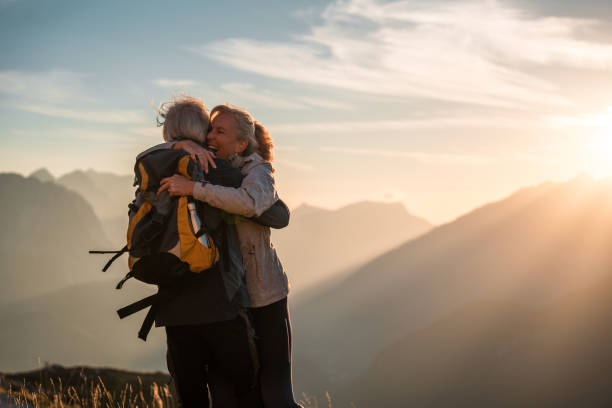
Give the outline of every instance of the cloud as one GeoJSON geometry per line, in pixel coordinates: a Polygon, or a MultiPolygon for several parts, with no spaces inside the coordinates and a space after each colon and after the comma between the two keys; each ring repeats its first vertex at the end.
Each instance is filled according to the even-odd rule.
{"type": "Polygon", "coordinates": [[[296,37],[293,42],[271,42],[237,38],[221,40],[190,49],[193,53],[222,62],[236,68],[270,77],[385,96],[418,97],[514,108],[529,105],[559,106],[568,104],[555,85],[528,73],[530,68],[541,66],[564,66],[593,69],[610,69],[612,65],[612,45],[578,39],[576,33],[597,23],[593,20],[531,16],[523,11],[496,1],[419,2],[409,0],[382,3],[371,0],[336,1],[325,9],[318,24],[312,26],[309,34],[296,37]]]}
{"type": "Polygon", "coordinates": [[[295,110],[304,109],[305,105],[296,101],[274,93],[270,91],[258,89],[253,85],[248,83],[227,83],[220,85],[220,88],[225,94],[242,101],[272,108],[288,110],[295,110]]]}
{"type": "Polygon", "coordinates": [[[348,110],[352,108],[349,104],[332,100],[322,98],[308,97],[297,97],[297,100],[313,107],[322,108],[332,110],[348,110]]]}
{"type": "Polygon", "coordinates": [[[574,128],[603,128],[607,130],[612,130],[612,105],[604,112],[580,114],[581,115],[551,116],[546,118],[545,121],[548,126],[555,129],[561,129],[569,127],[574,128]]]}
{"type": "MultiPolygon", "coordinates": [[[[380,120],[358,121],[316,122],[276,124],[269,124],[269,129],[275,133],[291,134],[318,133],[338,133],[382,131],[405,131],[460,128],[509,128],[524,129],[525,118],[488,116],[484,114],[482,116],[462,117],[431,117],[419,119],[380,120]]],[[[530,122],[531,129],[545,124],[533,118],[530,122]]]]}
{"type": "Polygon", "coordinates": [[[176,80],[166,79],[158,79],[153,82],[163,88],[172,89],[175,93],[180,91],[195,95],[202,95],[204,102],[212,100],[218,103],[223,103],[229,101],[236,105],[255,104],[271,108],[283,109],[290,110],[301,109],[305,107],[304,105],[288,100],[287,96],[276,94],[270,91],[256,88],[253,84],[247,83],[227,83],[214,86],[200,81],[180,79],[176,80]]]}
{"type": "Polygon", "coordinates": [[[289,159],[281,158],[275,158],[275,163],[284,166],[300,171],[305,172],[312,172],[316,171],[316,167],[312,165],[293,160],[289,159]]]}
{"type": "Polygon", "coordinates": [[[77,110],[69,108],[64,108],[46,105],[33,105],[25,104],[23,105],[18,105],[17,108],[23,110],[47,116],[61,118],[85,121],[90,122],[110,124],[121,124],[146,122],[148,118],[145,112],[137,110],[77,110]]]}
{"type": "Polygon", "coordinates": [[[152,127],[140,127],[129,129],[130,133],[141,136],[154,139],[157,138],[158,140],[162,140],[162,130],[160,127],[154,126],[150,126],[152,127]]]}
{"type": "Polygon", "coordinates": [[[314,108],[323,108],[337,110],[342,110],[349,109],[351,106],[345,103],[318,97],[288,95],[267,89],[258,88],[254,84],[248,83],[224,83],[213,86],[203,82],[186,79],[157,79],[153,83],[160,87],[173,90],[175,92],[186,92],[192,94],[203,95],[206,101],[213,100],[221,103],[229,101],[236,105],[241,105],[258,106],[282,110],[302,110],[314,108]]]}
{"type": "Polygon", "coordinates": [[[198,81],[190,80],[184,80],[162,79],[158,79],[153,81],[155,85],[160,86],[158,87],[166,88],[179,89],[193,87],[201,85],[198,81]]]}
{"type": "Polygon", "coordinates": [[[467,164],[471,165],[478,164],[488,164],[496,162],[498,158],[490,156],[486,156],[466,154],[429,153],[423,152],[410,152],[390,150],[359,148],[331,147],[321,147],[319,150],[325,153],[337,153],[354,155],[369,156],[388,158],[405,158],[412,159],[424,164],[449,165],[456,165],[467,164]]]}
{"type": "Polygon", "coordinates": [[[36,144],[37,148],[53,146],[55,148],[59,148],[65,151],[67,144],[74,148],[79,149],[84,145],[90,146],[91,142],[107,147],[112,146],[131,147],[140,144],[142,138],[127,131],[119,130],[121,131],[106,130],[95,127],[60,127],[58,128],[49,128],[44,130],[18,129],[12,130],[10,133],[15,136],[14,140],[19,142],[23,146],[24,141],[36,144]]]}
{"type": "Polygon", "coordinates": [[[115,124],[138,123],[150,120],[145,112],[137,110],[97,109],[85,109],[86,105],[96,101],[88,90],[86,84],[86,79],[92,77],[87,74],[57,70],[37,72],[31,72],[13,70],[9,71],[0,71],[0,94],[11,95],[11,105],[18,109],[47,116],[89,122],[109,124],[115,124]]]}
{"type": "Polygon", "coordinates": [[[48,102],[59,103],[82,101],[91,101],[92,99],[85,90],[84,84],[84,80],[88,75],[74,72],[57,70],[40,72],[28,72],[22,71],[11,70],[7,71],[0,71],[0,93],[16,96],[24,99],[37,100],[48,102]]]}
{"type": "Polygon", "coordinates": [[[275,151],[295,152],[296,152],[300,150],[297,146],[287,145],[283,145],[281,146],[275,145],[274,148],[275,151]]]}

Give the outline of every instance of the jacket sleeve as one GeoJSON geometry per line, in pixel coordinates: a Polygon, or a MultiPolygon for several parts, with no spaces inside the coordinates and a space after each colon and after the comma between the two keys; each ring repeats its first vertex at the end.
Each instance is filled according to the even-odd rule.
{"type": "Polygon", "coordinates": [[[263,163],[253,167],[244,178],[239,188],[226,187],[207,183],[196,183],[193,190],[193,197],[199,200],[230,213],[241,215],[247,217],[259,216],[276,202],[278,198],[272,173],[272,166],[268,163],[263,163]]]}
{"type": "Polygon", "coordinates": [[[266,210],[258,217],[254,217],[251,219],[261,225],[277,229],[281,229],[289,225],[290,217],[290,211],[286,204],[279,198],[270,208],[266,210]]]}

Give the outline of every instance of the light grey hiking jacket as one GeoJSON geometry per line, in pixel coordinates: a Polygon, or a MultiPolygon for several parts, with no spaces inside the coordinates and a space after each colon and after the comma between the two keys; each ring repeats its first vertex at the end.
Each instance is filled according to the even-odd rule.
{"type": "MultiPolygon", "coordinates": [[[[241,186],[237,188],[226,187],[207,183],[197,183],[192,193],[195,198],[230,213],[249,217],[258,216],[273,205],[278,199],[271,163],[264,161],[259,154],[254,153],[246,157],[239,156],[230,160],[231,165],[240,169],[244,177],[241,186]]],[[[282,299],[288,295],[289,289],[288,280],[276,252],[270,240],[271,233],[269,227],[263,226],[245,218],[241,218],[236,225],[244,264],[246,271],[246,281],[252,307],[263,307],[282,299]]]]}

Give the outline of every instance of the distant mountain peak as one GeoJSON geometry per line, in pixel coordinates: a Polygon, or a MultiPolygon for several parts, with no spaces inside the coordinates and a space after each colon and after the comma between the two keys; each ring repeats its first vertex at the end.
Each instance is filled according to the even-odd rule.
{"type": "Polygon", "coordinates": [[[55,177],[45,168],[41,168],[31,173],[28,177],[30,178],[34,178],[42,182],[53,181],[55,180],[55,177]]]}
{"type": "Polygon", "coordinates": [[[321,207],[314,206],[306,203],[303,203],[291,211],[294,218],[299,215],[299,217],[306,217],[310,216],[314,214],[319,214],[322,212],[326,212],[330,211],[321,207]]]}
{"type": "Polygon", "coordinates": [[[398,201],[394,202],[374,201],[366,200],[362,201],[351,203],[339,208],[335,211],[359,210],[363,210],[380,209],[402,211],[408,213],[403,203],[398,201]]]}

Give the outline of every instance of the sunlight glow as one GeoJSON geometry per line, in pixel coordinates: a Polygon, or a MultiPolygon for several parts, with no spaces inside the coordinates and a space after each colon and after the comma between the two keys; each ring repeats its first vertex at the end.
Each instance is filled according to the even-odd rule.
{"type": "Polygon", "coordinates": [[[607,112],[593,117],[592,120],[593,121],[592,126],[597,129],[596,135],[597,135],[593,142],[589,146],[590,154],[593,160],[594,168],[592,172],[595,177],[607,177],[612,176],[612,106],[609,106],[607,112]]]}

